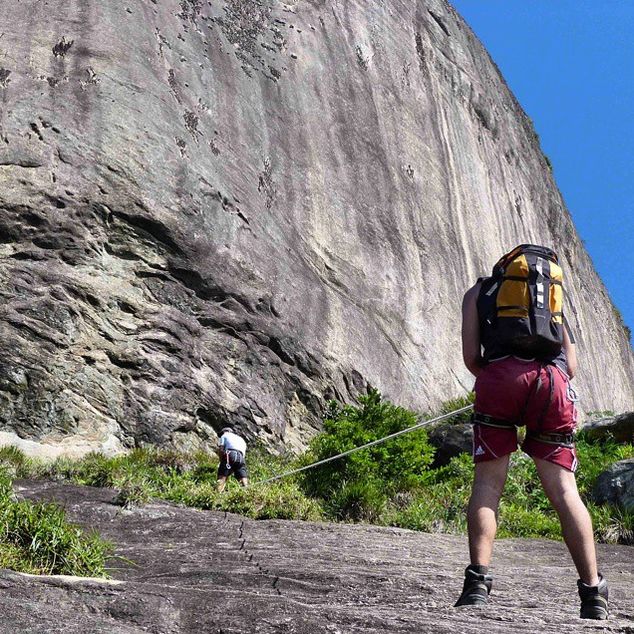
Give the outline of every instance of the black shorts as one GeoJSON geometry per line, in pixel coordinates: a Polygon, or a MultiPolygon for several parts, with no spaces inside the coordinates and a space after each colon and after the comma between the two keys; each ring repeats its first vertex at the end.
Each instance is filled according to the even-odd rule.
{"type": "Polygon", "coordinates": [[[218,469],[218,478],[222,477],[226,478],[232,474],[238,479],[240,480],[247,477],[247,470],[244,458],[241,452],[234,450],[230,450],[221,460],[218,469]]]}

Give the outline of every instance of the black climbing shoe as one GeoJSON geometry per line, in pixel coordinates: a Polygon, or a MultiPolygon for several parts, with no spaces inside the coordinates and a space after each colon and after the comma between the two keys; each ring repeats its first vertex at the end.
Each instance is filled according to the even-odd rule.
{"type": "Polygon", "coordinates": [[[488,575],[488,567],[480,565],[470,565],[465,570],[465,578],[462,593],[454,607],[473,605],[482,605],[488,602],[488,596],[491,591],[492,585],[492,576],[488,575]]]}
{"type": "Polygon", "coordinates": [[[599,574],[599,583],[595,586],[588,586],[580,580],[577,581],[579,595],[581,600],[580,618],[587,619],[603,620],[608,618],[608,586],[607,581],[599,574]]]}

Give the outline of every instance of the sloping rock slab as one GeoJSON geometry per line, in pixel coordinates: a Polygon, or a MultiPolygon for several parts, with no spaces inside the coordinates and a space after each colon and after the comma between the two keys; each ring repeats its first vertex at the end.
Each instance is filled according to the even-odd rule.
{"type": "Polygon", "coordinates": [[[235,515],[181,508],[158,502],[137,510],[123,511],[112,504],[114,492],[50,483],[20,482],[16,488],[21,497],[61,501],[71,519],[95,528],[117,544],[117,554],[136,562],[132,566],[120,560],[113,574],[122,584],[59,578],[35,578],[6,571],[0,572],[0,633],[138,633],[172,634],[192,632],[210,634],[276,633],[309,634],[413,633],[538,632],[569,633],[599,629],[608,632],[631,632],[634,615],[634,548],[600,546],[601,569],[610,581],[613,610],[607,625],[579,621],[575,587],[576,576],[563,544],[544,540],[507,540],[497,543],[494,571],[496,578],[492,601],[485,609],[451,607],[459,593],[467,546],[464,537],[426,534],[391,528],[282,521],[252,521],[235,515]]]}
{"type": "Polygon", "coordinates": [[[586,437],[591,440],[599,440],[606,439],[611,437],[618,442],[629,443],[634,443],[634,412],[629,412],[618,416],[605,418],[584,425],[583,432],[586,437]]]}

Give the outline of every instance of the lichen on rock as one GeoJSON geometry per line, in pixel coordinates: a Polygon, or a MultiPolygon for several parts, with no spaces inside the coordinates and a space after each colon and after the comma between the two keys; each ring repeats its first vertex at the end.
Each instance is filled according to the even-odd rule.
{"type": "Polygon", "coordinates": [[[552,179],[532,127],[480,43],[446,1],[426,0],[415,3],[251,0],[139,2],[129,8],[113,0],[5,4],[0,18],[0,297],[0,356],[7,372],[0,380],[0,428],[27,441],[121,450],[141,444],[208,446],[226,422],[273,448],[299,447],[317,431],[327,399],[350,402],[370,385],[401,406],[427,411],[470,388],[471,380],[459,357],[460,296],[503,252],[518,243],[537,239],[559,250],[566,273],[569,314],[583,362],[579,380],[585,409],[634,409],[632,351],[552,179]]]}

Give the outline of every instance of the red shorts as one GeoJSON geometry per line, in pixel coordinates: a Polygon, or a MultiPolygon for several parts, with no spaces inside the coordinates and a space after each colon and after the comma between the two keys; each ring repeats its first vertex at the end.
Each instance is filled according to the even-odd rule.
{"type": "MultiPolygon", "coordinates": [[[[571,434],[576,426],[575,392],[570,385],[568,376],[556,366],[549,366],[550,372],[537,361],[526,361],[511,356],[488,364],[477,377],[474,390],[476,395],[474,410],[479,413],[517,425],[526,425],[527,431],[550,433],[571,434]],[[550,381],[553,376],[552,397],[550,381]]],[[[476,423],[474,427],[473,462],[481,462],[501,457],[513,452],[518,448],[517,431],[515,427],[501,428],[476,423]]],[[[578,467],[575,447],[566,447],[526,436],[521,448],[530,456],[558,464],[573,472],[578,467]]]]}

